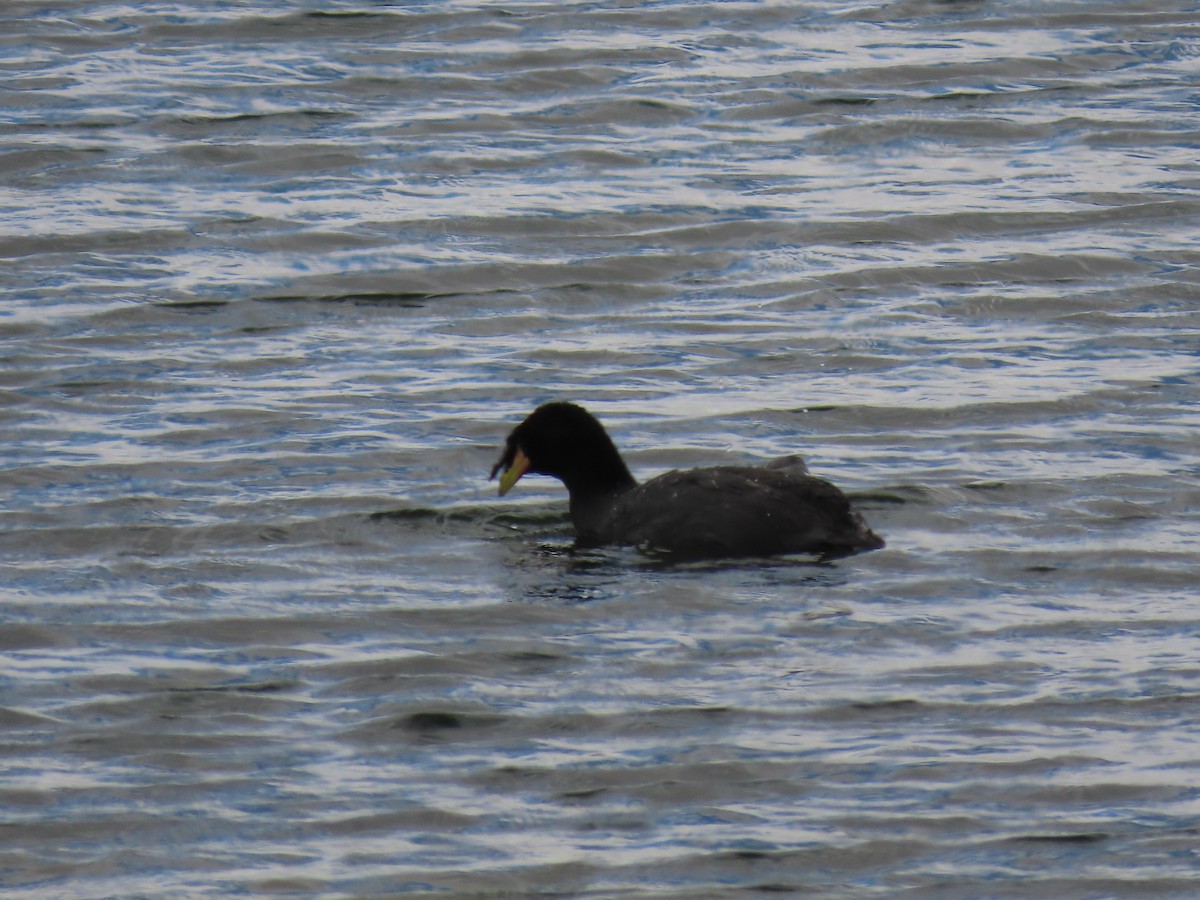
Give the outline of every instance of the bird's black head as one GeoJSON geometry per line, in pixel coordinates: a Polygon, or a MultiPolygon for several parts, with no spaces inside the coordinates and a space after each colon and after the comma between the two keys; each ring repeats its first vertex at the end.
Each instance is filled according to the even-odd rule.
{"type": "Polygon", "coordinates": [[[580,406],[565,402],[552,402],[541,405],[510,433],[501,457],[492,470],[490,478],[501,472],[500,495],[506,494],[525,472],[554,476],[564,482],[570,491],[609,490],[632,486],[634,482],[611,439],[599,421],[580,406]]]}

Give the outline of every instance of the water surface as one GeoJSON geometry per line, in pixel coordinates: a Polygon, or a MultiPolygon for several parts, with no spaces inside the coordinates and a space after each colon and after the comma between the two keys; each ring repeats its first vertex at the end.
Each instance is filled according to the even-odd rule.
{"type": "Polygon", "coordinates": [[[0,667],[0,882],[13,897],[298,895],[711,897],[773,892],[838,897],[1188,897],[1194,895],[1200,806],[1200,616],[1196,615],[1200,313],[1196,298],[1198,15],[1189,3],[692,3],[120,4],[24,0],[0,12],[1,423],[0,667]],[[814,472],[846,488],[889,547],[827,566],[796,559],[668,567],[623,550],[573,552],[561,486],[530,477],[503,500],[484,479],[509,428],[546,399],[582,401],[606,422],[637,475],[802,452],[814,472]]]}

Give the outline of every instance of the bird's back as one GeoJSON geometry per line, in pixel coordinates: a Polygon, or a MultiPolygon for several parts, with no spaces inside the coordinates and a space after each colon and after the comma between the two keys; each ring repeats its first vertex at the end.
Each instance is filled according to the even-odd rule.
{"type": "Polygon", "coordinates": [[[629,544],[677,557],[761,556],[790,553],[813,553],[829,558],[881,547],[883,543],[853,510],[842,492],[827,481],[808,475],[800,457],[786,457],[759,467],[717,467],[665,473],[620,495],[591,538],[594,543],[629,544]]]}

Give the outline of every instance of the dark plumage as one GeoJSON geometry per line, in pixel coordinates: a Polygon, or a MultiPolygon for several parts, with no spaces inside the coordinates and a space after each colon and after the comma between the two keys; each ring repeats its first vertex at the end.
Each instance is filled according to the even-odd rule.
{"type": "Polygon", "coordinates": [[[760,467],[717,467],[672,471],[638,485],[603,426],[582,407],[566,402],[542,404],[511,432],[490,478],[501,472],[500,495],[505,494],[525,472],[555,476],[565,483],[570,495],[570,513],[580,545],[633,545],[647,551],[688,559],[807,553],[833,558],[883,547],[884,543],[852,508],[844,494],[831,483],[807,474],[803,460],[797,456],[784,457],[760,467]]]}

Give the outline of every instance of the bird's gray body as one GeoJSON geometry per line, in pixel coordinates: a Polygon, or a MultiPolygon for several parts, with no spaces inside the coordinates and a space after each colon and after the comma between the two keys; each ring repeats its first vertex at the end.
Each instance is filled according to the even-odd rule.
{"type": "Polygon", "coordinates": [[[806,553],[832,558],[879,547],[883,543],[851,508],[843,493],[827,481],[808,475],[802,459],[792,455],[758,467],[716,467],[670,472],[633,487],[603,502],[572,504],[572,515],[580,545],[633,545],[645,551],[684,558],[740,557],[806,553]]]}

